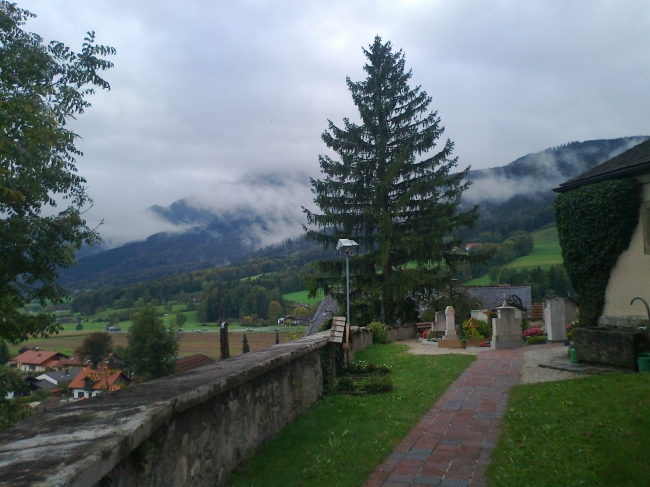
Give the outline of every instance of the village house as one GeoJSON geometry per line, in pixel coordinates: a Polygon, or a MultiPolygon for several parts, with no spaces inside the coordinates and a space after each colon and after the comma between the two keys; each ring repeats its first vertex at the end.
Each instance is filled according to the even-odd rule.
{"type": "Polygon", "coordinates": [[[124,372],[105,368],[98,371],[87,366],[69,383],[68,388],[72,393],[73,399],[78,399],[94,397],[104,392],[113,392],[121,389],[127,386],[131,380],[124,372]]]}
{"type": "Polygon", "coordinates": [[[216,361],[202,354],[198,353],[196,354],[176,359],[176,372],[179,373],[184,372],[201,367],[215,363],[216,361]]]}
{"type": "Polygon", "coordinates": [[[8,364],[13,367],[14,367],[23,372],[31,373],[38,372],[45,372],[54,369],[61,360],[67,358],[67,356],[55,351],[42,351],[37,348],[33,350],[27,350],[16,357],[8,364]]]}
{"type": "Polygon", "coordinates": [[[532,299],[532,287],[528,285],[515,286],[505,285],[497,286],[467,286],[456,289],[474,299],[479,300],[484,307],[483,311],[471,314],[473,318],[488,321],[484,311],[487,309],[495,309],[505,304],[515,308],[515,319],[520,320],[523,318],[530,319],[530,313],[533,304],[532,299]]]}
{"type": "Polygon", "coordinates": [[[40,390],[45,391],[50,391],[54,396],[59,396],[63,393],[62,388],[73,380],[83,369],[79,367],[73,367],[60,370],[52,370],[39,375],[35,377],[28,377],[24,380],[29,383],[32,393],[40,390]]]}
{"type": "Polygon", "coordinates": [[[564,193],[586,185],[612,179],[634,178],[641,183],[642,201],[639,220],[628,249],[620,255],[612,271],[606,288],[605,305],[599,321],[602,326],[636,326],[647,323],[648,317],[642,303],[638,302],[633,306],[630,304],[633,298],[640,296],[650,303],[650,139],[564,183],[553,191],[564,193]]]}

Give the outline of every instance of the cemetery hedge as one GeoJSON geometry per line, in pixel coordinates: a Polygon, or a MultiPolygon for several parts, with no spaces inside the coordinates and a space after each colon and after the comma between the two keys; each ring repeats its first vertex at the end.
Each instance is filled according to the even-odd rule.
{"type": "Polygon", "coordinates": [[[641,196],[639,183],[629,179],[622,180],[610,180],[578,188],[558,196],[555,206],[557,226],[565,269],[574,288],[579,295],[581,306],[581,324],[587,326],[596,326],[604,305],[605,293],[611,271],[621,253],[628,248],[633,233],[638,223],[641,196]]]}
{"type": "Polygon", "coordinates": [[[507,409],[503,419],[502,433],[493,452],[486,473],[491,485],[502,487],[591,486],[631,486],[650,485],[650,465],[647,461],[647,453],[650,449],[650,416],[647,411],[647,405],[650,401],[650,376],[646,374],[595,376],[564,381],[518,385],[511,390],[507,409]]]}

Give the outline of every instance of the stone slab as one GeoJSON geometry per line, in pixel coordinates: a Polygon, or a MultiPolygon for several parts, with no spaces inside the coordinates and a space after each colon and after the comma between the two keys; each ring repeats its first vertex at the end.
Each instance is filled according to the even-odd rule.
{"type": "Polygon", "coordinates": [[[580,374],[595,375],[607,375],[613,373],[634,373],[630,368],[622,368],[590,364],[578,364],[572,363],[568,360],[563,361],[556,361],[548,363],[543,363],[539,364],[539,367],[580,374]]]}

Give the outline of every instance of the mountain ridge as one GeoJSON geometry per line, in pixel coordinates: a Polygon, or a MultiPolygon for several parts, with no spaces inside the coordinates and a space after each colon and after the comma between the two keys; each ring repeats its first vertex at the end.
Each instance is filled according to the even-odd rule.
{"type": "MultiPolygon", "coordinates": [[[[275,235],[272,231],[280,227],[293,228],[295,223],[288,215],[263,213],[250,207],[241,207],[225,212],[202,207],[190,198],[182,198],[165,207],[153,204],[146,210],[167,222],[179,226],[179,232],[165,232],[154,234],[145,239],[81,258],[75,266],[62,272],[60,284],[74,288],[94,288],[108,286],[121,286],[144,280],[213,267],[228,265],[265,249],[264,241],[266,236],[275,235]]],[[[471,171],[468,178],[474,181],[463,200],[464,208],[480,203],[481,215],[474,230],[463,232],[465,238],[472,238],[482,232],[490,231],[506,235],[515,230],[530,231],[554,221],[553,206],[555,195],[549,190],[561,183],[649,138],[647,135],[621,138],[573,142],[525,155],[506,165],[471,171]]],[[[286,186],[280,185],[279,190],[286,191],[286,186]]]]}

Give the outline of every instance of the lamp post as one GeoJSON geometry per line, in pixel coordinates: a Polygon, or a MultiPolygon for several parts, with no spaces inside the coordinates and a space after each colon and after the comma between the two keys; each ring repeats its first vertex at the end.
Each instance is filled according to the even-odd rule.
{"type": "Polygon", "coordinates": [[[349,257],[354,250],[358,251],[359,245],[354,240],[346,239],[339,239],[337,245],[336,250],[345,256],[346,262],[346,296],[347,312],[346,316],[348,325],[350,322],[350,299],[349,295],[350,291],[349,278],[349,257]]]}

